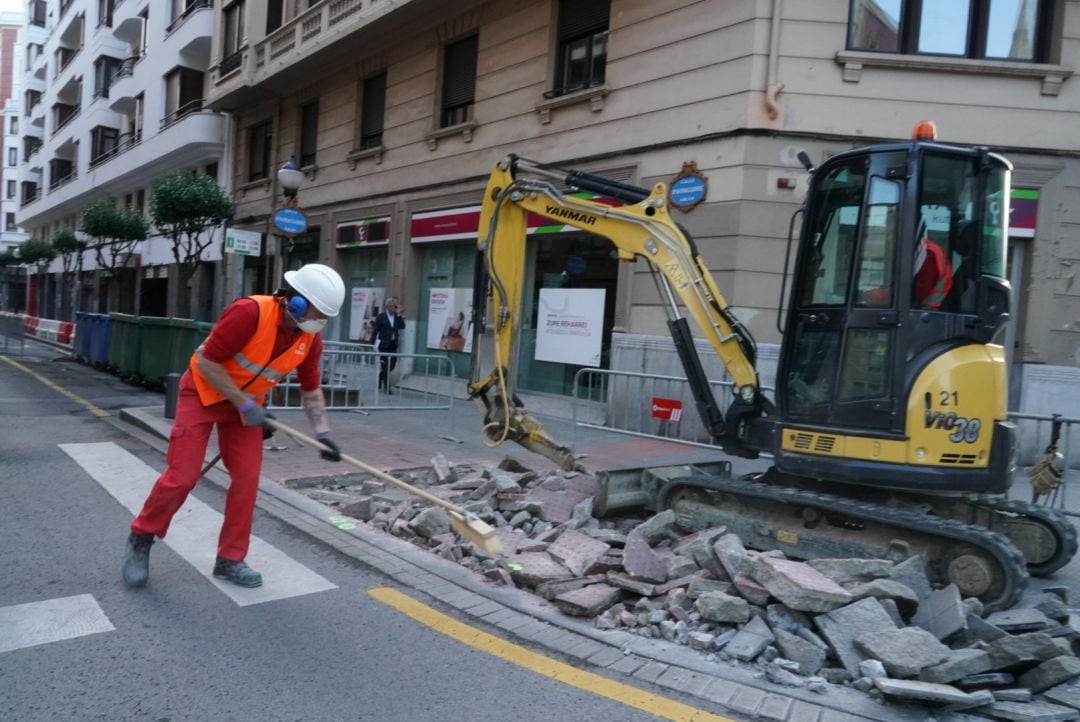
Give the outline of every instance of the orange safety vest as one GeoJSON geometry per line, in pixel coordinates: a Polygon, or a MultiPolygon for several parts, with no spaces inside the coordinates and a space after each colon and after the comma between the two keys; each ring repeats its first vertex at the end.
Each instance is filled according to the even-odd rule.
{"type": "MultiPolygon", "coordinates": [[[[282,309],[277,299],[271,296],[256,296],[248,297],[258,305],[259,316],[256,331],[240,351],[231,359],[226,360],[223,365],[236,385],[260,403],[266,393],[303,362],[311,348],[314,334],[301,332],[291,346],[275,358],[271,358],[279,320],[282,309]]],[[[207,406],[226,399],[199,371],[197,361],[202,348],[201,344],[190,358],[189,367],[202,404],[207,406]]]]}

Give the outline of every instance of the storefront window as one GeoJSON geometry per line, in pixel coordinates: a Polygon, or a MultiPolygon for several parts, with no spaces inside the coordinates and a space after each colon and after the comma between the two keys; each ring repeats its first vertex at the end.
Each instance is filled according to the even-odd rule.
{"type": "Polygon", "coordinates": [[[465,345],[471,341],[472,290],[477,251],[475,242],[455,242],[429,245],[423,249],[422,270],[418,307],[412,315],[416,317],[416,353],[447,353],[451,360],[455,377],[465,379],[471,376],[471,349],[465,345]]]}
{"type": "Polygon", "coordinates": [[[341,268],[346,287],[346,298],[340,326],[341,341],[367,344],[371,342],[371,328],[374,317],[381,311],[385,294],[388,249],[385,245],[368,248],[355,248],[340,251],[341,268]]]}

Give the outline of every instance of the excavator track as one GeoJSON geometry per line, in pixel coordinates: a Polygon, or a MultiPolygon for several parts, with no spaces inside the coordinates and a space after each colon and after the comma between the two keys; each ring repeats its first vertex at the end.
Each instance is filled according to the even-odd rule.
{"type": "Polygon", "coordinates": [[[922,557],[931,583],[942,585],[955,582],[964,596],[977,596],[989,610],[1008,609],[1018,601],[1029,580],[1025,555],[1005,536],[989,529],[920,512],[859,501],[835,495],[760,481],[760,474],[737,480],[709,475],[696,475],[671,478],[657,493],[658,508],[674,508],[681,526],[693,531],[724,524],[741,537],[746,546],[760,550],[779,549],[792,558],[840,557],[844,556],[890,558],[899,561],[914,554],[922,557]]]}
{"type": "Polygon", "coordinates": [[[972,502],[973,506],[985,510],[990,517],[987,527],[1006,536],[1025,554],[1029,573],[1034,576],[1047,576],[1065,566],[1078,551],[1077,530],[1066,515],[1052,509],[1020,500],[991,497],[982,497],[972,502]],[[1013,529],[1017,526],[1037,528],[1035,534],[1041,539],[1032,539],[1032,532],[1016,534],[1013,529]]]}

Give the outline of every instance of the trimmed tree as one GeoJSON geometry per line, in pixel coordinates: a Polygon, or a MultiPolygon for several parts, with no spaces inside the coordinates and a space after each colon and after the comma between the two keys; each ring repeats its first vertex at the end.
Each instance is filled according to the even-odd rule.
{"type": "MultiPolygon", "coordinates": [[[[69,229],[65,229],[55,233],[51,240],[52,247],[61,257],[63,286],[67,291],[65,302],[72,314],[80,310],[79,306],[81,278],[83,263],[83,252],[86,248],[86,243],[78,239],[74,231],[69,229]],[[75,283],[71,283],[71,275],[74,271],[75,275],[75,283]]],[[[65,315],[63,308],[60,315],[65,315]]]]}
{"type": "Polygon", "coordinates": [[[35,266],[39,277],[38,286],[38,292],[42,307],[37,313],[42,313],[44,308],[46,271],[57,255],[56,251],[48,241],[29,239],[18,246],[18,260],[20,264],[35,266]]]}
{"type": "MultiPolygon", "coordinates": [[[[126,266],[139,242],[145,240],[149,233],[149,224],[145,218],[135,210],[127,208],[118,208],[112,201],[102,199],[92,203],[83,210],[80,230],[92,240],[87,246],[94,251],[99,269],[107,269],[111,277],[118,269],[126,266]]],[[[101,277],[99,273],[97,284],[97,289],[99,300],[101,295],[101,277]]]]}
{"type": "MultiPolygon", "coordinates": [[[[163,177],[154,184],[150,204],[150,215],[159,232],[171,241],[174,260],[178,267],[181,289],[190,289],[191,282],[202,261],[202,253],[213,244],[215,230],[232,220],[235,206],[213,177],[200,173],[180,171],[163,177]]],[[[179,315],[189,316],[191,308],[191,293],[180,293],[179,315]]]]}

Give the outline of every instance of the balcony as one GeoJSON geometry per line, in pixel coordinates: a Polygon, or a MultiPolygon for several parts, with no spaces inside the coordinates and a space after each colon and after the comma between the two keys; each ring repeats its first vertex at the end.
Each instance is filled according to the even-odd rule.
{"type": "Polygon", "coordinates": [[[166,36],[170,35],[178,28],[186,23],[188,19],[200,11],[205,10],[212,9],[213,3],[209,0],[189,0],[183,12],[166,27],[166,36]]]}
{"type": "Polygon", "coordinates": [[[28,190],[24,193],[20,203],[20,209],[24,208],[37,200],[41,197],[41,191],[38,187],[32,190],[28,190]]]}
{"type": "Polygon", "coordinates": [[[164,42],[165,52],[176,52],[182,61],[189,65],[194,64],[200,67],[205,67],[209,64],[211,41],[214,29],[214,15],[209,0],[198,0],[197,4],[191,6],[171,25],[164,42]]]}
{"type": "Polygon", "coordinates": [[[78,178],[78,173],[73,165],[64,172],[61,172],[57,178],[50,180],[48,191],[50,193],[74,181],[78,178]]]}
{"type": "Polygon", "coordinates": [[[190,114],[201,111],[203,107],[203,100],[201,98],[188,101],[162,119],[160,127],[162,131],[190,114]]]}
{"type": "Polygon", "coordinates": [[[357,47],[379,42],[398,33],[411,32],[418,16],[422,16],[431,21],[479,7],[484,0],[457,0],[453,3],[428,0],[322,0],[255,44],[241,48],[240,53],[212,60],[208,106],[217,109],[236,109],[259,99],[263,90],[288,92],[297,74],[302,74],[307,66],[314,68],[354,62],[357,47]]]}
{"type": "Polygon", "coordinates": [[[82,48],[80,47],[74,49],[62,47],[57,49],[55,56],[55,65],[54,80],[58,78],[71,64],[74,59],[78,56],[82,48]]]}
{"type": "Polygon", "coordinates": [[[110,110],[122,114],[131,112],[134,107],[134,96],[143,90],[143,86],[134,79],[136,67],[141,59],[140,57],[129,57],[122,61],[119,68],[113,77],[109,88],[110,110]]]}
{"type": "Polygon", "coordinates": [[[134,0],[127,0],[123,3],[118,2],[114,5],[113,18],[113,37],[122,42],[132,44],[136,42],[142,33],[143,20],[137,13],[139,3],[134,0]]]}
{"type": "Polygon", "coordinates": [[[96,168],[115,157],[138,145],[141,141],[142,137],[141,131],[137,131],[133,133],[124,133],[119,135],[117,144],[112,148],[91,159],[89,166],[90,170],[96,168]]]}
{"type": "Polygon", "coordinates": [[[73,106],[59,103],[53,106],[55,125],[50,137],[54,137],[59,133],[75,118],[80,114],[81,107],[77,105],[73,106]]]}

